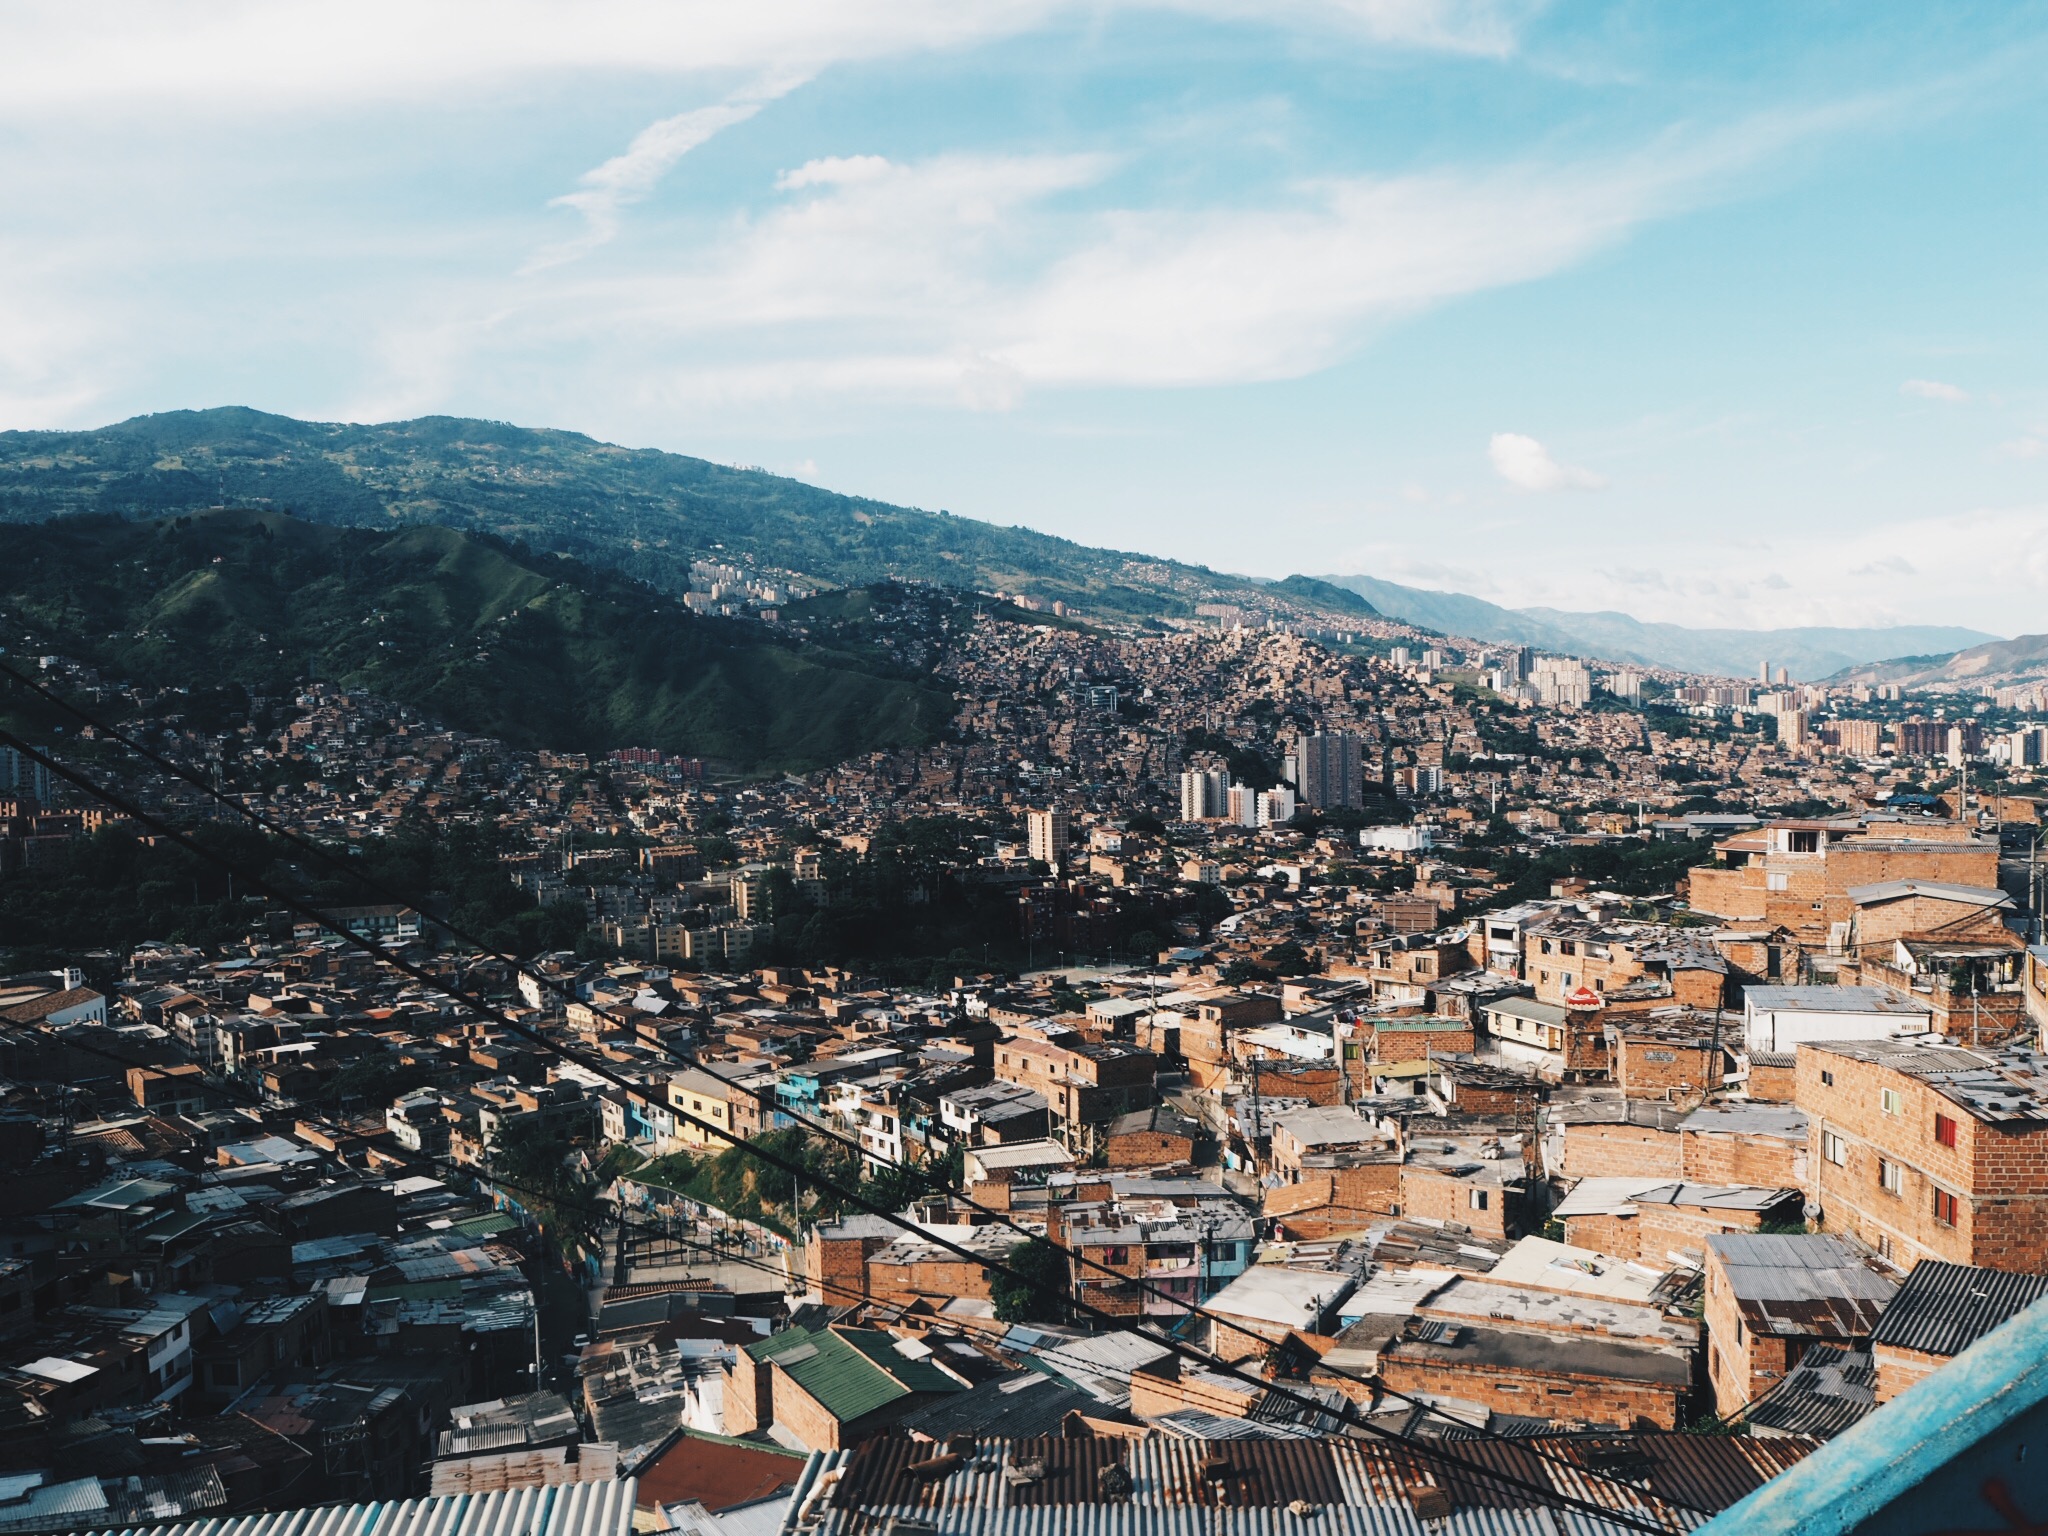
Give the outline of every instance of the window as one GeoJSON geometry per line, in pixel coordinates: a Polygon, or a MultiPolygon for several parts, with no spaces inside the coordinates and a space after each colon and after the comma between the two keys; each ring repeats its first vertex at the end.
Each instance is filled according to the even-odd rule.
{"type": "Polygon", "coordinates": [[[1876,1243],[1876,1248],[1880,1257],[1888,1261],[1892,1260],[1894,1256],[1894,1246],[1892,1237],[1888,1234],[1879,1234],[1876,1243]]]}
{"type": "Polygon", "coordinates": [[[1825,1086],[1833,1086],[1834,1082],[1833,1072],[1823,1069],[1820,1073],[1821,1082],[1825,1086]]]}
{"type": "Polygon", "coordinates": [[[1941,1146],[1953,1148],[1957,1145],[1957,1123],[1950,1117],[1937,1113],[1934,1119],[1934,1140],[1941,1146]]]}
{"type": "Polygon", "coordinates": [[[1900,1165],[1888,1160],[1880,1159],[1878,1163],[1878,1182],[1885,1191],[1895,1196],[1900,1194],[1902,1189],[1902,1174],[1900,1165]]]}
{"type": "Polygon", "coordinates": [[[1946,1225],[1956,1226],[1958,1217],[1958,1196],[1944,1190],[1936,1189],[1933,1196],[1933,1212],[1936,1219],[1946,1225]]]}
{"type": "Polygon", "coordinates": [[[1575,941],[1560,941],[1560,952],[1565,955],[1575,955],[1577,952],[1577,947],[1575,941]]]}
{"type": "Polygon", "coordinates": [[[1896,1116],[1903,1112],[1903,1096],[1897,1089],[1886,1088],[1881,1090],[1880,1099],[1880,1107],[1883,1114],[1896,1116]]]}
{"type": "Polygon", "coordinates": [[[1474,1210],[1483,1211],[1488,1209],[1489,1197],[1489,1192],[1485,1190],[1476,1189],[1469,1191],[1470,1208],[1474,1210]]]}
{"type": "Polygon", "coordinates": [[[1833,1132],[1823,1132],[1822,1141],[1822,1152],[1825,1160],[1836,1166],[1846,1166],[1846,1146],[1841,1136],[1833,1132]]]}

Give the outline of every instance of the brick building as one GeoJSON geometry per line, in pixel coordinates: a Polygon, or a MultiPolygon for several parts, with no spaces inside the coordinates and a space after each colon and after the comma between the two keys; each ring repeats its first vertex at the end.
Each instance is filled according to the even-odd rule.
{"type": "Polygon", "coordinates": [[[2011,896],[1994,886],[1978,887],[1921,879],[1894,879],[1849,889],[1847,894],[1851,907],[1847,940],[1852,953],[1872,953],[1898,939],[1937,936],[1946,942],[1990,941],[2019,947],[2003,923],[2016,906],[2011,896]]]}
{"type": "Polygon", "coordinates": [[[1797,1102],[1810,1118],[1808,1199],[1825,1231],[1852,1234],[1903,1268],[1927,1259],[2025,1272],[2048,1271],[2048,1081],[2036,1075],[2031,1055],[1970,1051],[1934,1039],[1845,1041],[1803,1045],[1798,1052],[1797,1102]]]}
{"type": "Polygon", "coordinates": [[[1691,910],[1735,922],[1757,922],[1784,929],[1809,950],[1827,947],[1833,930],[1845,937],[1856,906],[1850,891],[1893,881],[1926,881],[1981,889],[1996,887],[1998,850],[1995,842],[1977,837],[1965,823],[1863,822],[1846,820],[1783,820],[1716,845],[1717,864],[1690,872],[1688,890],[1691,910]]]}
{"type": "Polygon", "coordinates": [[[1602,999],[1629,993],[1675,1005],[1711,1009],[1724,1004],[1728,962],[1711,944],[1689,942],[1676,937],[1674,929],[1597,923],[1560,908],[1527,921],[1521,932],[1521,974],[1539,1001],[1564,1005],[1572,992],[1584,988],[1602,999]]]}
{"type": "Polygon", "coordinates": [[[1399,1180],[1400,1214],[1407,1219],[1458,1223],[1485,1238],[1507,1239],[1521,1194],[1520,1163],[1483,1162],[1447,1165],[1412,1163],[1401,1167],[1399,1180]]]}
{"type": "Polygon", "coordinates": [[[1093,1151],[1112,1121],[1133,1111],[1149,1108],[1156,1100],[1156,1081],[1159,1059],[1152,1051],[1117,1043],[1097,1043],[1069,1034],[1052,1041],[1019,1034],[995,1043],[993,1069],[997,1077],[1043,1094],[1049,1107],[1054,1137],[1075,1150],[1093,1151]]]}
{"type": "Polygon", "coordinates": [[[1231,1074],[1234,1063],[1229,1037],[1238,1030],[1281,1021],[1284,1007],[1279,995],[1217,986],[1190,989],[1160,997],[1157,1008],[1135,1022],[1136,1043],[1171,1062],[1184,1064],[1191,1087],[1201,1092],[1216,1086],[1231,1074]]]}
{"type": "Polygon", "coordinates": [[[1674,1103],[1698,1102],[1723,1085],[1729,1072],[1739,1026],[1711,1012],[1673,1008],[1642,1015],[1610,1016],[1609,1035],[1616,1077],[1625,1098],[1661,1100],[1674,1103]]]}
{"type": "Polygon", "coordinates": [[[1419,1060],[1450,1054],[1470,1054],[1474,1048],[1474,1033],[1472,1020],[1422,1016],[1409,1018],[1381,1018],[1368,1020],[1358,1026],[1359,1034],[1371,1061],[1396,1063],[1419,1060]]]}
{"type": "Polygon", "coordinates": [[[1692,1381],[1690,1350],[1613,1338],[1585,1337],[1532,1328],[1509,1328],[1490,1324],[1458,1326],[1447,1335],[1439,1328],[1392,1341],[1379,1352],[1379,1380],[1398,1391],[1477,1403],[1496,1413],[1564,1421],[1586,1426],[1677,1428],[1692,1381]]]}
{"type": "Polygon", "coordinates": [[[1630,1101],[1619,1119],[1575,1120],[1564,1125],[1561,1173],[1570,1178],[1627,1177],[1679,1179],[1708,1184],[1805,1188],[1807,1176],[1808,1118],[1794,1106],[1741,1100],[1721,1100],[1684,1111],[1651,1101],[1630,1101]]]}
{"type": "MultiPolygon", "coordinates": [[[[907,1306],[922,1299],[941,1304],[956,1297],[991,1301],[991,1274],[984,1262],[1003,1262],[1021,1240],[1011,1229],[997,1224],[979,1225],[943,1224],[926,1227],[929,1233],[978,1256],[973,1261],[925,1236],[900,1233],[866,1258],[866,1294],[881,1304],[907,1306]]],[[[827,1304],[844,1304],[850,1297],[826,1295],[827,1304]]]]}
{"type": "Polygon", "coordinates": [[[2048,1275],[2011,1273],[1928,1260],[1916,1265],[1885,1310],[1870,1341],[1877,1403],[1887,1402],[2048,1293],[2048,1275]]]}
{"type": "Polygon", "coordinates": [[[1198,1161],[1198,1156],[1213,1149],[1215,1137],[1206,1128],[1170,1105],[1161,1104],[1125,1115],[1111,1122],[1103,1138],[1103,1152],[1110,1168],[1153,1167],[1198,1161]]]}
{"type": "Polygon", "coordinates": [[[805,1273],[809,1291],[834,1307],[869,1298],[867,1262],[870,1257],[888,1247],[902,1230],[884,1217],[863,1213],[850,1213],[837,1222],[815,1226],[803,1248],[805,1273]]]}
{"type": "Polygon", "coordinates": [[[1403,1169],[1398,1152],[1389,1147],[1384,1150],[1312,1157],[1296,1182],[1265,1190],[1261,1211],[1291,1240],[1314,1240],[1357,1232],[1400,1211],[1403,1169]],[[1319,1160],[1331,1166],[1314,1166],[1319,1160]]]}
{"type": "Polygon", "coordinates": [[[1562,1223],[1567,1244],[1661,1267],[1698,1263],[1708,1239],[1719,1235],[1756,1232],[1765,1225],[1797,1222],[1802,1198],[1799,1189],[1709,1185],[1682,1181],[1660,1182],[1636,1178],[1604,1178],[1582,1180],[1551,1212],[1562,1223]]]}
{"type": "Polygon", "coordinates": [[[1898,1286],[1860,1251],[1842,1238],[1823,1235],[1730,1235],[1708,1238],[1704,1317],[1708,1327],[1709,1375],[1717,1412],[1725,1417],[1774,1388],[1814,1344],[1857,1346],[1868,1340],[1898,1286]]]}
{"type": "Polygon", "coordinates": [[[926,1361],[912,1359],[895,1351],[893,1336],[878,1330],[838,1326],[814,1331],[793,1328],[742,1347],[724,1376],[724,1426],[735,1437],[779,1427],[785,1436],[813,1451],[845,1449],[884,1431],[911,1411],[964,1388],[964,1383],[926,1361]]]}
{"type": "Polygon", "coordinates": [[[1391,1146],[1391,1137],[1351,1109],[1334,1106],[1308,1106],[1287,1109],[1271,1119],[1271,1165],[1274,1172],[1292,1183],[1302,1175],[1304,1160],[1318,1153],[1376,1153],[1391,1146]]]}

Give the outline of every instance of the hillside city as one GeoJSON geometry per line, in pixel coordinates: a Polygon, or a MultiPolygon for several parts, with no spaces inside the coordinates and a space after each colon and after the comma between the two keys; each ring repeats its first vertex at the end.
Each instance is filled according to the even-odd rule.
{"type": "Polygon", "coordinates": [[[1586,660],[1224,593],[1170,623],[907,581],[841,589],[732,558],[691,566],[690,612],[872,655],[946,688],[954,714],[937,740],[772,775],[645,745],[591,753],[508,743],[343,681],[306,678],[286,693],[155,685],[17,633],[1,658],[40,729],[0,759],[0,1532],[123,1529],[329,1504],[551,1492],[609,1528],[725,1536],[938,1532],[956,1506],[1227,1504],[1282,1521],[1361,1504],[1416,1532],[1582,1507],[1600,1530],[1688,1530],[1801,1464],[2048,1294],[2048,965],[2036,864],[2048,787],[2044,685],[1796,681],[1764,656],[1746,680],[1586,660]]]}

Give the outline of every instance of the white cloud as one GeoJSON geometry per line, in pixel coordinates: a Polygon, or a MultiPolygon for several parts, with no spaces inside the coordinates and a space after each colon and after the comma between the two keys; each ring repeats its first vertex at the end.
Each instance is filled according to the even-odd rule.
{"type": "Polygon", "coordinates": [[[803,83],[800,76],[782,75],[735,94],[719,103],[658,120],[637,134],[624,152],[604,162],[581,177],[579,190],[553,199],[550,206],[568,207],[583,215],[586,227],[581,237],[538,254],[528,265],[528,272],[574,259],[611,240],[617,234],[622,208],[650,196],[662,179],[682,157],[726,128],[752,118],[762,107],[803,83]]]}
{"type": "MultiPolygon", "coordinates": [[[[1106,180],[1129,163],[1111,154],[942,155],[904,163],[868,153],[817,158],[782,173],[774,183],[789,200],[732,220],[723,234],[617,265],[605,282],[556,286],[523,296],[500,341],[515,346],[606,338],[660,359],[637,386],[671,404],[827,393],[902,395],[1003,409],[1031,390],[1062,387],[1190,387],[1300,378],[1352,356],[1378,328],[1453,298],[1552,274],[1621,239],[1641,224],[1713,195],[1728,173],[1829,118],[1746,122],[1718,135],[1672,136],[1631,157],[1574,166],[1527,162],[1468,173],[1326,179],[1279,188],[1263,207],[1103,207],[1106,180]]],[[[1561,473],[1563,484],[1590,485],[1582,472],[1561,473]]]]}
{"type": "Polygon", "coordinates": [[[1901,394],[1914,397],[1951,403],[1966,403],[1970,397],[1967,391],[1956,385],[1939,381],[1923,379],[1909,379],[1900,385],[1901,394]]]}
{"type": "MultiPolygon", "coordinates": [[[[215,117],[314,110],[497,88],[529,79],[603,70],[652,77],[780,70],[811,74],[832,64],[977,45],[1099,15],[1102,0],[867,0],[857,5],[835,0],[493,0],[356,0],[280,5],[261,0],[198,0],[170,7],[151,0],[17,0],[0,10],[0,113],[37,121],[55,110],[153,114],[170,104],[215,117]]],[[[1471,0],[1123,0],[1122,9],[1209,17],[1368,43],[1492,56],[1513,52],[1522,5],[1471,0]]]]}
{"type": "Polygon", "coordinates": [[[886,157],[875,155],[856,155],[845,157],[826,157],[812,160],[797,168],[777,175],[776,190],[791,191],[813,187],[847,185],[882,179],[893,169],[886,157]]]}
{"type": "Polygon", "coordinates": [[[1559,463],[1544,445],[1532,437],[1515,433],[1495,433],[1490,440],[1488,454],[1496,473],[1516,489],[1532,492],[1551,492],[1563,490],[1600,490],[1607,486],[1605,479],[1589,471],[1559,463]]]}

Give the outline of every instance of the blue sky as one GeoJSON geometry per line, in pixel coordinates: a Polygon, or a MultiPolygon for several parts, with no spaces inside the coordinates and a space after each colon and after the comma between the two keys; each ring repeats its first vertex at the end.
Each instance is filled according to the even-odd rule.
{"type": "Polygon", "coordinates": [[[1951,622],[2007,633],[2048,630],[2048,92],[2048,12],[2036,6],[1441,4],[1433,0],[892,3],[352,4],[10,5],[0,21],[0,426],[92,425],[159,408],[238,403],[323,419],[471,413],[762,466],[828,486],[1262,575],[1358,571],[1494,599],[1707,624],[1951,622]]]}

